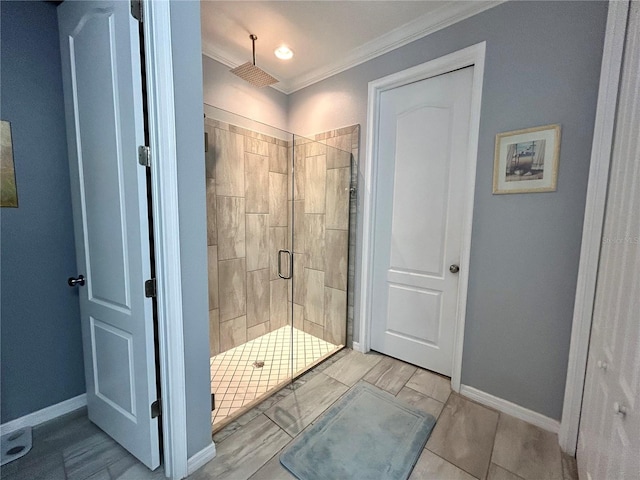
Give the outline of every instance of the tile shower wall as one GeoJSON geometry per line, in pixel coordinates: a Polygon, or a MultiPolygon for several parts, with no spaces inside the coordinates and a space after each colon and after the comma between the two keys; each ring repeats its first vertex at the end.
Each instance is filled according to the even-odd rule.
{"type": "Polygon", "coordinates": [[[208,140],[206,159],[210,337],[211,356],[223,352],[291,323],[292,310],[294,327],[336,345],[352,345],[354,260],[355,256],[355,202],[350,206],[349,189],[352,157],[358,157],[359,126],[354,126],[317,135],[316,142],[296,137],[295,142],[289,142],[208,118],[204,122],[208,140]],[[290,247],[293,233],[294,279],[293,285],[277,276],[277,250],[290,247]],[[292,189],[289,168],[292,153],[294,160],[294,184],[292,189]],[[345,314],[349,320],[345,329],[345,314]]]}
{"type": "Polygon", "coordinates": [[[287,232],[288,224],[288,142],[211,119],[204,119],[208,142],[206,156],[207,212],[210,342],[211,357],[290,323],[290,310],[287,312],[288,282],[277,277],[277,249],[289,248],[287,232]]]}

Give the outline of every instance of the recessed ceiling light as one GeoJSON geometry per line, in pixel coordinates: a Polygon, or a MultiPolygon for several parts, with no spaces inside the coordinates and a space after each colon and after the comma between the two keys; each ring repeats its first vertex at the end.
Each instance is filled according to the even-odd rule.
{"type": "Polygon", "coordinates": [[[278,47],[274,52],[276,57],[283,60],[287,60],[292,58],[293,56],[293,51],[289,48],[288,47],[283,45],[283,46],[278,47]]]}

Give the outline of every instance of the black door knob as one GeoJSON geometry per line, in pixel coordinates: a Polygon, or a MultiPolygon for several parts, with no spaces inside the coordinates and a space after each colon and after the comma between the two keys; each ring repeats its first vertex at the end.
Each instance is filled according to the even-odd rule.
{"type": "Polygon", "coordinates": [[[71,277],[68,280],[68,285],[71,287],[80,286],[84,286],[85,284],[85,278],[83,275],[79,275],[77,278],[71,277]]]}

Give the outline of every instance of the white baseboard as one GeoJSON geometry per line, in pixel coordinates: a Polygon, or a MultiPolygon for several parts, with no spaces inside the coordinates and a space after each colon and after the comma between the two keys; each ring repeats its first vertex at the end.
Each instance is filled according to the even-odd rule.
{"type": "Polygon", "coordinates": [[[216,448],[213,442],[212,443],[188,459],[187,467],[188,475],[190,475],[210,461],[216,456],[216,448]]]}
{"type": "Polygon", "coordinates": [[[466,385],[461,385],[460,394],[472,400],[495,409],[553,433],[558,433],[560,426],[560,422],[516,404],[466,385]]]}
{"type": "Polygon", "coordinates": [[[22,428],[26,426],[35,426],[86,406],[86,393],[61,402],[0,425],[0,435],[4,435],[22,428]]]}
{"type": "Polygon", "coordinates": [[[365,353],[362,348],[360,343],[354,341],[352,347],[353,350],[361,353],[365,353]]]}

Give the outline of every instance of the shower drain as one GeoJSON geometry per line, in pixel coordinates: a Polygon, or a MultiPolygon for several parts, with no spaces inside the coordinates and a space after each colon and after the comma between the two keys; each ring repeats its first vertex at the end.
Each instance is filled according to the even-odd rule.
{"type": "Polygon", "coordinates": [[[262,361],[257,360],[252,364],[254,368],[260,368],[264,367],[265,363],[266,362],[262,361]]]}

